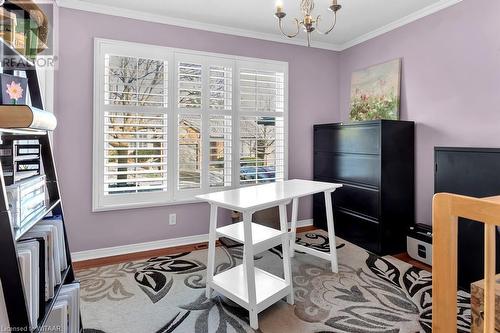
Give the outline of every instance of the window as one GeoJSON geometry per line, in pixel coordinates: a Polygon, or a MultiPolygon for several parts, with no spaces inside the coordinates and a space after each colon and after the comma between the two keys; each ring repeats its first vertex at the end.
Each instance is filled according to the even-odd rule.
{"type": "Polygon", "coordinates": [[[196,194],[286,179],[287,141],[287,63],[205,53],[124,42],[96,39],[95,46],[94,121],[94,177],[93,210],[103,210],[150,206],[193,201],[196,194]]]}

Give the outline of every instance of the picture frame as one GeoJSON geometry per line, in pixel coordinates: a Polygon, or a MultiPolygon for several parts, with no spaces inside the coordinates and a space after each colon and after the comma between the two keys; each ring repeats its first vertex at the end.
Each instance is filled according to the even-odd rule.
{"type": "Polygon", "coordinates": [[[359,70],[352,73],[351,84],[350,115],[349,117],[351,122],[385,119],[395,120],[399,120],[402,59],[398,58],[386,62],[359,70]]]}
{"type": "Polygon", "coordinates": [[[1,95],[1,104],[6,105],[19,104],[23,105],[26,104],[26,100],[28,83],[28,79],[26,78],[8,74],[0,73],[1,95]]]}

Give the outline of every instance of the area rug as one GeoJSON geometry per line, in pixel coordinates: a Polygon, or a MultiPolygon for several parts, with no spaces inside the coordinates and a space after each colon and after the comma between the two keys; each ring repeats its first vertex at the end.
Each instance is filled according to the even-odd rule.
{"type": "MultiPolygon", "coordinates": [[[[297,253],[292,261],[295,306],[291,306],[282,300],[259,314],[259,331],[264,333],[273,332],[354,332],[358,333],[399,332],[431,332],[431,274],[391,257],[380,257],[337,237],[339,274],[332,273],[328,262],[306,254],[297,253]]],[[[82,318],[86,333],[159,333],[254,332],[248,325],[248,312],[229,300],[215,293],[213,299],[206,299],[204,294],[207,250],[189,252],[79,271],[77,275],[81,282],[82,318]]],[[[221,246],[216,249],[216,271],[220,272],[236,266],[242,261],[242,246],[227,247],[221,246]]],[[[255,256],[256,266],[279,276],[283,274],[281,248],[277,247],[255,256]]],[[[325,252],[329,250],[327,234],[321,231],[298,234],[299,243],[325,252]]],[[[457,313],[460,332],[468,332],[470,323],[470,296],[460,291],[457,296],[459,305],[457,313]]]]}

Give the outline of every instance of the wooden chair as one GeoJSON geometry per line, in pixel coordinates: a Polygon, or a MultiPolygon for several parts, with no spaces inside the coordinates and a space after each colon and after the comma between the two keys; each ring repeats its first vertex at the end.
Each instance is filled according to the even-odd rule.
{"type": "Polygon", "coordinates": [[[484,293],[484,333],[495,333],[495,246],[496,226],[500,226],[500,196],[481,199],[445,193],[437,193],[433,199],[433,275],[432,288],[433,296],[432,309],[433,313],[432,332],[437,333],[457,332],[457,247],[458,217],[470,219],[484,224],[485,232],[484,293]]]}

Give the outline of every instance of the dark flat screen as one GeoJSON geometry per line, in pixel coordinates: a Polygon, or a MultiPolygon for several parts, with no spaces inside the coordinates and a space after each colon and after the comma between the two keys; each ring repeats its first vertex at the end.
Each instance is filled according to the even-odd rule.
{"type": "MultiPolygon", "coordinates": [[[[476,197],[483,197],[500,195],[500,149],[480,148],[435,148],[435,193],[446,192],[476,197]]],[[[464,290],[470,290],[470,283],[483,279],[484,275],[484,229],[482,224],[464,219],[459,219],[458,252],[459,259],[458,266],[458,283],[460,288],[464,290]]],[[[500,272],[500,238],[497,232],[497,272],[500,272]]]]}

